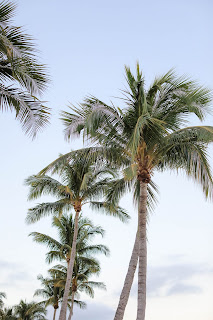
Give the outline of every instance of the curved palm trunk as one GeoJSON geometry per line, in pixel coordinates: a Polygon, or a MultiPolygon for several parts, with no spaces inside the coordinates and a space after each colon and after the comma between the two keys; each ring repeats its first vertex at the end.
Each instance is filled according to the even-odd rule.
{"type": "Polygon", "coordinates": [[[71,320],[73,314],[74,300],[75,293],[73,290],[72,294],[71,303],[71,307],[69,315],[68,320],[71,320]]]}
{"type": "Polygon", "coordinates": [[[54,311],[53,320],[57,319],[56,318],[56,314],[57,310],[58,309],[54,308],[54,311]]]}
{"type": "Polygon", "coordinates": [[[140,188],[139,211],[138,223],[139,237],[139,259],[138,282],[138,299],[137,320],[143,320],[145,319],[146,297],[146,284],[147,262],[147,245],[146,234],[147,212],[147,183],[145,182],[140,181],[140,188]]]}
{"type": "Polygon", "coordinates": [[[122,320],[124,315],[125,310],[129,297],[129,296],[133,281],[135,272],[137,265],[138,261],[139,245],[138,233],[137,232],[134,245],[128,269],[124,283],[124,285],[121,293],[119,302],[114,319],[115,320],[122,320]]]}
{"type": "Polygon", "coordinates": [[[73,240],[72,245],[71,255],[70,260],[68,266],[67,272],[67,276],[65,288],[63,298],[61,309],[60,313],[59,320],[66,320],[66,314],[68,302],[69,294],[70,290],[70,286],[72,279],[73,270],[75,258],[76,250],[76,245],[78,230],[78,222],[80,210],[79,212],[77,209],[75,217],[74,232],[73,240]]]}

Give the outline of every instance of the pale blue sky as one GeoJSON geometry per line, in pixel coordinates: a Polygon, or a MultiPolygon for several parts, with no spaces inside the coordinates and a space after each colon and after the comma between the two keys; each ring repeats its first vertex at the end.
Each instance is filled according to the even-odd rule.
{"type": "MultiPolygon", "coordinates": [[[[37,172],[63,152],[83,146],[79,139],[69,144],[63,140],[62,126],[58,118],[60,109],[66,109],[68,102],[79,103],[87,94],[92,94],[107,102],[111,100],[122,107],[121,102],[112,97],[120,95],[119,89],[123,89],[125,85],[124,72],[125,63],[134,69],[136,61],[139,61],[148,85],[154,77],[175,67],[178,74],[187,74],[213,89],[213,74],[212,57],[213,53],[212,34],[213,27],[212,18],[213,2],[209,1],[93,1],[19,0],[15,24],[22,25],[37,41],[41,58],[48,66],[52,82],[43,98],[53,110],[51,125],[33,142],[22,133],[19,123],[14,120],[14,114],[7,113],[0,116],[1,182],[0,186],[2,219],[0,227],[1,241],[0,276],[0,291],[6,291],[8,296],[7,304],[18,303],[21,297],[31,300],[34,292],[39,284],[36,279],[37,274],[44,273],[48,267],[44,262],[45,249],[33,243],[27,236],[32,230],[54,234],[50,226],[51,220],[45,219],[35,225],[27,226],[24,221],[27,209],[34,204],[27,202],[27,188],[22,185],[26,177],[37,172]]],[[[151,216],[148,231],[149,269],[147,315],[146,320],[189,320],[211,320],[213,316],[212,300],[213,292],[213,267],[212,246],[213,205],[205,201],[200,189],[182,175],[178,177],[174,174],[156,174],[155,179],[160,188],[159,205],[151,216]]],[[[79,311],[74,319],[82,320],[86,319],[97,320],[104,314],[106,320],[112,320],[124,278],[132,247],[136,228],[136,213],[129,194],[121,201],[132,216],[132,220],[127,226],[114,219],[85,211],[95,221],[106,229],[106,236],[103,241],[111,250],[111,257],[101,259],[103,270],[99,279],[107,284],[108,292],[97,292],[94,301],[88,300],[88,311],[79,311]]],[[[136,301],[136,282],[133,289],[125,320],[135,319],[136,301]]],[[[212,116],[205,122],[212,126],[212,116]]]]}

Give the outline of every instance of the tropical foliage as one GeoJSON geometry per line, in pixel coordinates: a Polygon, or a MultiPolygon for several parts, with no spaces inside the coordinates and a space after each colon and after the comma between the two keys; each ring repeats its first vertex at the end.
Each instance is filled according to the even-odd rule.
{"type": "Polygon", "coordinates": [[[6,298],[6,294],[4,292],[0,292],[0,308],[2,308],[4,304],[3,299],[4,298],[5,299],[6,298]]]}
{"type": "Polygon", "coordinates": [[[21,123],[25,132],[33,137],[36,135],[37,131],[48,123],[49,113],[49,109],[36,97],[41,94],[47,86],[48,80],[46,73],[45,66],[37,62],[36,53],[36,48],[34,43],[32,37],[25,33],[21,27],[13,26],[11,23],[11,19],[15,13],[16,5],[10,1],[2,1],[0,4],[0,110],[4,112],[8,110],[15,111],[16,117],[21,123]]]}
{"type": "Polygon", "coordinates": [[[14,312],[16,316],[17,316],[19,320],[46,320],[46,316],[47,312],[44,306],[35,302],[31,302],[27,303],[26,301],[21,300],[19,304],[14,307],[14,312]]]}
{"type": "MultiPolygon", "coordinates": [[[[190,119],[202,122],[210,110],[209,105],[212,100],[211,92],[186,76],[180,77],[172,70],[161,76],[155,78],[151,86],[147,87],[138,63],[135,76],[129,68],[125,67],[127,86],[121,98],[122,108],[104,102],[93,96],[89,96],[77,107],[71,105],[69,110],[61,112],[61,119],[64,125],[65,139],[69,141],[76,136],[87,142],[87,147],[61,155],[37,174],[26,179],[25,184],[30,187],[29,200],[35,200],[43,196],[52,196],[55,200],[38,204],[28,211],[26,222],[33,223],[50,214],[53,220],[52,225],[58,232],[58,240],[44,233],[34,232],[30,234],[34,241],[47,247],[46,262],[51,263],[56,260],[61,263],[50,268],[47,277],[37,276],[42,288],[35,290],[35,296],[43,297],[41,302],[28,302],[21,300],[19,304],[8,308],[4,306],[5,293],[0,291],[0,320],[46,320],[48,305],[54,308],[53,320],[56,319],[57,310],[61,307],[59,320],[66,320],[67,309],[69,313],[68,320],[72,319],[74,303],[84,309],[87,303],[80,300],[82,291],[93,298],[95,288],[106,289],[103,282],[94,281],[93,277],[99,275],[101,268],[95,254],[109,255],[109,249],[104,245],[91,242],[96,235],[104,236],[104,230],[99,226],[94,225],[88,218],[84,218],[82,210],[88,206],[93,210],[117,217],[124,222],[129,218],[127,212],[119,206],[120,199],[127,191],[132,193],[134,202],[138,209],[138,226],[130,262],[114,320],[122,320],[128,300],[136,269],[138,264],[138,289],[137,320],[144,320],[146,308],[147,238],[147,224],[149,212],[153,209],[157,201],[158,189],[154,181],[154,173],[169,170],[181,171],[200,185],[206,198],[213,199],[213,180],[208,157],[208,145],[213,142],[213,126],[187,126],[190,119]]],[[[40,99],[49,82],[45,66],[38,61],[37,51],[33,38],[20,27],[14,26],[12,22],[16,9],[16,4],[8,0],[0,2],[0,112],[12,111],[20,122],[25,133],[34,138],[39,130],[49,123],[50,109],[46,107],[40,99]]]]}
{"type": "Polygon", "coordinates": [[[53,319],[55,320],[57,310],[59,307],[59,303],[61,300],[63,296],[63,288],[61,287],[57,287],[56,285],[57,281],[57,277],[55,276],[50,277],[52,278],[45,278],[41,275],[39,275],[38,278],[40,281],[43,288],[41,289],[37,289],[35,292],[34,296],[41,296],[46,300],[44,300],[38,304],[44,304],[46,308],[47,306],[51,305],[52,307],[53,305],[54,311],[53,319]]]}
{"type": "Polygon", "coordinates": [[[104,196],[109,184],[114,176],[114,170],[108,167],[99,168],[97,169],[94,165],[92,159],[85,160],[85,156],[81,158],[77,152],[70,161],[66,160],[58,166],[53,167],[52,174],[58,174],[62,181],[61,182],[46,175],[31,176],[24,182],[31,187],[30,188],[29,199],[36,199],[40,196],[46,194],[54,196],[59,199],[58,201],[40,204],[29,210],[27,220],[29,222],[34,222],[38,220],[43,216],[50,214],[61,216],[63,212],[74,208],[75,212],[74,232],[73,237],[71,254],[67,274],[67,278],[60,315],[63,320],[66,316],[67,305],[75,258],[79,216],[83,205],[89,203],[92,208],[118,217],[124,221],[129,217],[123,209],[119,207],[117,203],[112,205],[112,202],[101,201],[97,201],[99,198],[104,196]]]}
{"type": "Polygon", "coordinates": [[[15,316],[13,308],[2,308],[4,309],[0,309],[0,320],[17,320],[17,317],[15,316]]]}
{"type": "MultiPolygon", "coordinates": [[[[211,98],[210,92],[189,79],[183,77],[179,79],[172,70],[160,78],[156,78],[150,88],[145,89],[145,82],[138,64],[136,78],[126,66],[126,77],[129,89],[123,91],[123,100],[126,106],[123,110],[108,105],[94,97],[87,98],[78,108],[71,106],[71,112],[62,112],[65,128],[65,137],[69,140],[72,136],[79,135],[83,130],[83,135],[90,139],[92,143],[96,143],[97,147],[91,148],[90,152],[94,158],[99,160],[101,155],[113,164],[123,170],[124,179],[118,181],[118,185],[108,194],[111,201],[116,200],[126,191],[132,181],[136,181],[135,195],[139,201],[139,263],[138,286],[138,309],[137,320],[143,320],[145,316],[146,294],[146,249],[147,200],[148,192],[147,188],[152,182],[152,176],[156,170],[161,171],[167,169],[184,170],[188,176],[194,178],[196,182],[200,183],[207,197],[212,197],[212,179],[207,154],[207,145],[213,141],[213,127],[208,126],[184,127],[190,114],[195,114],[201,122],[206,116],[211,98]]],[[[64,159],[59,159],[49,166],[54,165],[64,159]]],[[[70,157],[72,153],[68,153],[66,157],[70,157]]]]}
{"type": "MultiPolygon", "coordinates": [[[[104,236],[104,230],[99,226],[94,226],[92,222],[87,218],[80,216],[78,226],[78,232],[76,246],[76,253],[71,284],[70,288],[71,304],[70,319],[72,314],[74,302],[82,307],[86,306],[83,302],[79,301],[79,291],[84,291],[93,297],[94,293],[93,287],[97,287],[104,288],[103,282],[89,281],[89,277],[92,275],[99,274],[100,270],[100,263],[93,257],[98,253],[109,254],[109,249],[105,246],[101,244],[94,244],[91,242],[96,235],[104,236]]],[[[30,234],[36,242],[46,245],[50,250],[46,256],[47,263],[51,263],[54,259],[64,261],[69,266],[71,254],[74,231],[74,220],[72,216],[63,215],[60,219],[56,217],[53,218],[53,225],[58,231],[59,241],[47,235],[35,232],[30,234]]],[[[54,315],[55,315],[64,293],[64,288],[66,283],[67,273],[67,268],[61,264],[48,270],[51,277],[46,279],[41,276],[39,278],[45,288],[36,290],[35,295],[42,295],[47,298],[45,301],[45,305],[52,304],[55,310],[54,315]]]]}
{"type": "MultiPolygon", "coordinates": [[[[71,254],[72,244],[74,232],[74,220],[72,214],[68,215],[64,214],[61,218],[53,217],[52,226],[57,229],[58,233],[59,240],[54,239],[48,235],[35,232],[30,233],[30,234],[35,242],[45,245],[50,250],[46,255],[46,260],[48,264],[54,261],[54,260],[65,261],[69,264],[71,254]]],[[[76,247],[76,256],[80,257],[86,261],[86,258],[98,253],[109,254],[109,249],[105,245],[101,244],[92,244],[92,240],[96,235],[100,235],[103,237],[105,232],[100,226],[96,226],[92,223],[90,219],[79,216],[78,231],[76,247]]]]}
{"type": "MultiPolygon", "coordinates": [[[[84,292],[92,298],[94,298],[94,288],[102,289],[106,289],[106,288],[103,282],[92,281],[89,279],[91,276],[98,275],[100,271],[100,266],[98,261],[92,258],[82,259],[82,257],[76,257],[74,267],[71,287],[70,288],[70,297],[68,305],[70,309],[68,320],[72,319],[74,303],[82,308],[86,308],[86,303],[79,300],[81,292],[84,292]]],[[[48,270],[52,274],[57,275],[58,281],[56,285],[57,286],[64,288],[66,283],[67,273],[67,267],[62,265],[58,265],[48,270]]]]}

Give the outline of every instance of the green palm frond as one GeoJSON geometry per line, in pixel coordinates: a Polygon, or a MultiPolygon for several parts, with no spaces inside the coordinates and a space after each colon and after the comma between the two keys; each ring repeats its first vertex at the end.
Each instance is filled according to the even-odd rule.
{"type": "Polygon", "coordinates": [[[131,192],[132,182],[131,180],[127,180],[123,177],[124,178],[117,179],[112,181],[109,185],[107,190],[106,195],[107,202],[111,203],[114,205],[119,202],[120,198],[127,192],[131,192]]]}
{"type": "Polygon", "coordinates": [[[36,199],[42,195],[50,195],[57,196],[55,197],[59,198],[62,196],[66,195],[66,191],[62,183],[61,183],[57,180],[49,176],[38,176],[34,175],[29,177],[25,180],[25,185],[29,186],[30,190],[28,198],[30,200],[36,199]]]}
{"type": "Polygon", "coordinates": [[[110,253],[109,248],[104,245],[90,245],[85,248],[79,250],[79,254],[84,254],[84,252],[87,254],[99,253],[103,253],[105,256],[109,256],[110,253]]]}
{"type": "Polygon", "coordinates": [[[36,232],[32,232],[28,235],[33,237],[33,241],[46,245],[49,249],[58,250],[61,248],[61,243],[56,240],[53,238],[47,235],[36,232]]]}
{"type": "Polygon", "coordinates": [[[21,123],[24,132],[34,138],[39,130],[44,127],[49,123],[50,111],[37,96],[41,94],[47,87],[49,80],[46,70],[46,67],[37,61],[36,52],[37,50],[32,37],[25,33],[21,27],[12,26],[10,20],[13,16],[17,5],[10,1],[4,1],[0,3],[0,77],[1,81],[0,90],[0,111],[4,112],[8,110],[15,111],[16,117],[21,123]]]}
{"type": "Polygon", "coordinates": [[[5,111],[9,109],[11,110],[15,109],[16,114],[16,118],[21,122],[23,129],[26,133],[30,135],[34,138],[36,134],[41,128],[46,126],[49,122],[50,109],[44,106],[43,106],[42,102],[35,97],[30,96],[28,93],[23,92],[18,89],[11,87],[7,87],[0,83],[0,110],[5,111]]]}
{"type": "Polygon", "coordinates": [[[7,2],[2,2],[0,6],[0,22],[1,26],[3,26],[7,23],[9,23],[11,18],[14,16],[16,7],[17,7],[15,3],[11,1],[5,1],[7,2]]]}
{"type": "Polygon", "coordinates": [[[90,204],[91,208],[98,211],[98,212],[102,212],[105,214],[113,216],[118,218],[123,222],[128,222],[129,218],[130,218],[126,211],[124,209],[117,205],[113,205],[112,203],[106,202],[91,201],[90,204]]]}
{"type": "Polygon", "coordinates": [[[55,202],[43,203],[39,204],[33,208],[29,209],[27,214],[26,221],[29,224],[33,223],[40,220],[43,217],[50,215],[59,215],[62,210],[64,211],[68,211],[70,208],[70,204],[65,200],[67,199],[63,199],[55,202]]]}
{"type": "Polygon", "coordinates": [[[76,305],[80,307],[80,309],[84,310],[85,308],[86,310],[87,304],[83,301],[82,301],[74,299],[75,306],[76,305]]]}

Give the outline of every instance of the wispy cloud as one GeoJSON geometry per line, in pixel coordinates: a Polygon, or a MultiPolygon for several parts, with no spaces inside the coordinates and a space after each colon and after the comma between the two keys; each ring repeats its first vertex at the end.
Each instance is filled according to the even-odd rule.
{"type": "MultiPolygon", "coordinates": [[[[148,295],[152,297],[161,296],[170,296],[176,294],[200,294],[203,288],[197,285],[193,285],[189,283],[191,279],[195,276],[212,273],[213,269],[201,264],[194,265],[188,264],[172,264],[174,265],[161,266],[159,267],[155,266],[148,267],[147,288],[148,295]]],[[[137,293],[137,285],[138,284],[134,283],[132,290],[133,295],[137,293]]]]}
{"type": "Polygon", "coordinates": [[[202,291],[201,287],[197,286],[195,286],[187,284],[180,283],[172,286],[167,292],[167,296],[178,294],[198,294],[202,293],[202,291]]]}
{"type": "Polygon", "coordinates": [[[0,285],[2,288],[5,287],[14,287],[18,286],[20,282],[28,282],[32,280],[34,280],[33,279],[29,272],[21,265],[13,263],[11,263],[7,261],[0,260],[0,285]]]}

